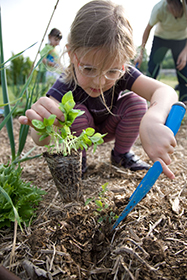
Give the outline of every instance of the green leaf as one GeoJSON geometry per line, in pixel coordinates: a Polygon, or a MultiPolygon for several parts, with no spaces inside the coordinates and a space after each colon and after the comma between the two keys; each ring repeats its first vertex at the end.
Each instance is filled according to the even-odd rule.
{"type": "Polygon", "coordinates": [[[96,205],[101,208],[103,208],[103,203],[99,200],[95,200],[96,205]]]}
{"type": "Polygon", "coordinates": [[[47,126],[46,128],[46,132],[49,136],[52,132],[53,134],[53,126],[47,126]]]}
{"type": "Polygon", "coordinates": [[[61,104],[64,105],[69,101],[72,100],[74,101],[72,92],[70,91],[69,91],[62,97],[61,104]]]}
{"type": "Polygon", "coordinates": [[[86,143],[83,142],[85,141],[80,141],[79,143],[78,141],[77,150],[79,147],[79,145],[82,151],[84,147],[85,151],[86,150],[88,149],[88,145],[87,147],[86,143]]]}
{"type": "Polygon", "coordinates": [[[64,108],[67,114],[69,114],[73,108],[74,108],[75,104],[74,100],[70,100],[68,101],[64,104],[64,108]]]}
{"type": "Polygon", "coordinates": [[[46,133],[42,135],[39,139],[39,141],[43,141],[45,139],[50,135],[46,133]]]}
{"type": "Polygon", "coordinates": [[[66,125],[64,125],[61,129],[61,135],[63,139],[64,137],[64,140],[67,136],[68,135],[71,133],[70,128],[66,125]]]}
{"type": "Polygon", "coordinates": [[[90,128],[90,127],[85,130],[85,131],[88,136],[93,136],[94,132],[95,134],[95,129],[94,128],[90,128]]]}
{"type": "Polygon", "coordinates": [[[106,210],[109,206],[109,204],[105,203],[104,209],[105,208],[106,210]]]}
{"type": "Polygon", "coordinates": [[[43,124],[45,125],[43,126],[52,126],[53,125],[56,118],[56,115],[52,114],[53,115],[50,115],[48,119],[44,118],[43,124]]]}
{"type": "Polygon", "coordinates": [[[93,201],[94,198],[88,198],[85,202],[85,207],[87,205],[92,201],[93,201]]]}
{"type": "Polygon", "coordinates": [[[72,124],[77,117],[78,117],[79,113],[72,110],[73,111],[70,111],[67,117],[67,120],[72,124]]]}
{"type": "Polygon", "coordinates": [[[85,133],[83,133],[80,138],[81,140],[82,141],[83,141],[90,146],[92,145],[92,142],[85,133]]]}
{"type": "Polygon", "coordinates": [[[45,126],[43,122],[39,120],[34,119],[33,121],[32,119],[32,124],[37,130],[41,130],[45,129],[45,126]]]}
{"type": "Polygon", "coordinates": [[[96,143],[101,144],[105,141],[101,138],[103,138],[103,134],[102,136],[100,133],[96,133],[90,138],[93,143],[96,143]]]}
{"type": "Polygon", "coordinates": [[[97,144],[94,144],[93,151],[94,154],[97,148],[97,144]]]}
{"type": "Polygon", "coordinates": [[[14,212],[15,220],[17,220],[18,223],[22,231],[23,231],[21,224],[21,220],[17,211],[17,210],[14,205],[11,198],[4,189],[0,186],[0,191],[10,204],[11,205],[14,212]]]}
{"type": "Polygon", "coordinates": [[[35,207],[41,199],[41,195],[45,194],[45,192],[36,187],[31,186],[30,183],[26,183],[21,180],[21,176],[22,170],[20,164],[16,165],[13,164],[9,165],[0,165],[0,228],[5,225],[10,226],[13,221],[17,220],[21,229],[21,222],[25,222],[28,223],[30,218],[34,215],[35,207]]]}
{"type": "Polygon", "coordinates": [[[66,113],[64,106],[61,102],[59,105],[59,109],[64,113],[62,114],[66,113]]]}
{"type": "Polygon", "coordinates": [[[102,185],[102,188],[103,192],[106,192],[108,189],[107,190],[108,182],[106,182],[106,183],[102,185]]]}
{"type": "Polygon", "coordinates": [[[98,224],[99,222],[103,222],[104,218],[103,220],[103,217],[101,217],[97,220],[98,224]]]}

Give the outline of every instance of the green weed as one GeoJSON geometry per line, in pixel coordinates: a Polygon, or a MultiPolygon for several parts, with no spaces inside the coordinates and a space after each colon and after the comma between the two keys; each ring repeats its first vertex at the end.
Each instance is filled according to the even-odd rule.
{"type": "Polygon", "coordinates": [[[94,211],[94,213],[98,218],[97,222],[99,223],[100,222],[107,221],[108,219],[109,223],[110,223],[117,219],[119,217],[111,210],[110,212],[109,205],[107,202],[108,199],[107,198],[106,192],[109,190],[107,189],[108,183],[104,183],[106,184],[102,185],[102,191],[98,193],[98,198],[92,197],[94,198],[88,198],[85,203],[85,205],[87,205],[92,202],[93,203],[94,203],[96,207],[96,211],[94,211]]]}

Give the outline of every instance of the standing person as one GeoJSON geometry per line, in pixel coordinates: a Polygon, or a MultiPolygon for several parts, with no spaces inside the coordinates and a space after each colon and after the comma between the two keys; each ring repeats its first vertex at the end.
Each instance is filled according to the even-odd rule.
{"type": "Polygon", "coordinates": [[[55,28],[53,28],[48,35],[48,42],[43,49],[42,49],[40,53],[41,57],[45,56],[42,61],[41,68],[40,66],[40,71],[42,74],[43,79],[42,80],[43,82],[47,81],[53,84],[60,74],[59,69],[60,69],[59,54],[57,50],[56,51],[56,46],[58,46],[59,45],[62,38],[62,34],[60,30],[55,28]]]}
{"type": "Polygon", "coordinates": [[[179,99],[187,104],[187,29],[186,4],[180,0],[160,0],[153,8],[149,22],[145,29],[143,34],[141,47],[141,51],[138,57],[136,58],[134,64],[140,67],[142,61],[144,49],[150,34],[151,29],[156,25],[151,51],[148,64],[148,75],[156,79],[159,73],[160,66],[168,50],[170,49],[172,53],[173,58],[175,65],[177,78],[179,83],[179,99]]]}
{"type": "MultiPolygon", "coordinates": [[[[51,113],[56,115],[55,125],[60,126],[58,119],[64,121],[64,116],[59,108],[59,104],[64,94],[70,90],[73,92],[74,99],[76,103],[75,108],[85,111],[84,114],[76,119],[71,128],[78,136],[86,127],[91,127],[102,134],[107,133],[103,140],[107,142],[115,139],[114,147],[111,153],[111,159],[113,164],[135,171],[145,169],[149,169],[149,165],[135,156],[131,149],[140,131],[140,136],[143,147],[150,158],[154,161],[159,160],[162,165],[164,173],[170,178],[174,178],[174,175],[168,167],[171,161],[170,154],[173,153],[176,141],[172,131],[164,125],[172,105],[178,100],[176,92],[170,87],[156,80],[150,78],[144,75],[135,68],[129,64],[135,53],[135,49],[133,43],[133,34],[131,26],[124,14],[122,6],[103,0],[93,0],[82,7],[78,12],[71,26],[70,33],[68,38],[67,49],[70,59],[70,63],[63,76],[59,79],[56,82],[48,92],[46,97],[41,97],[30,109],[26,111],[26,115],[19,118],[20,123],[32,126],[33,119],[42,120],[49,117],[51,113]],[[147,110],[147,100],[151,102],[150,108],[147,110]],[[124,93],[127,88],[130,92],[124,93]]],[[[39,136],[36,130],[32,127],[31,132],[32,137],[37,145],[45,145],[49,143],[49,138],[39,142],[39,136]]],[[[83,156],[83,172],[86,166],[86,155],[84,151],[83,156]]]]}

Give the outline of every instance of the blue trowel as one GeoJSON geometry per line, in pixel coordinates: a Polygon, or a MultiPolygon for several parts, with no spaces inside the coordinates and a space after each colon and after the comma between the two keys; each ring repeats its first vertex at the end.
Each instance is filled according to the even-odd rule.
{"type": "MultiPolygon", "coordinates": [[[[162,172],[163,170],[161,165],[159,161],[158,161],[153,164],[153,165],[149,170],[140,183],[134,192],[131,196],[129,200],[129,202],[125,209],[124,209],[116,221],[113,227],[114,230],[119,224],[131,211],[144,197],[149,191],[156,181],[162,172]]],[[[173,131],[174,135],[176,135],[180,127],[181,123],[186,111],[186,107],[184,103],[180,102],[174,103],[167,118],[165,125],[171,129],[173,131]]]]}

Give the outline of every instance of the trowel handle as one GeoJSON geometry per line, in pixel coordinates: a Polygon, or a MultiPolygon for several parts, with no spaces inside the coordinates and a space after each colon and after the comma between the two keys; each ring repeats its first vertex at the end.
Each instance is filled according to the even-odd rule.
{"type": "Polygon", "coordinates": [[[165,125],[171,129],[173,131],[174,135],[176,135],[180,127],[181,123],[186,111],[186,107],[184,103],[182,102],[177,102],[173,104],[169,114],[166,120],[166,121],[165,125]]]}

